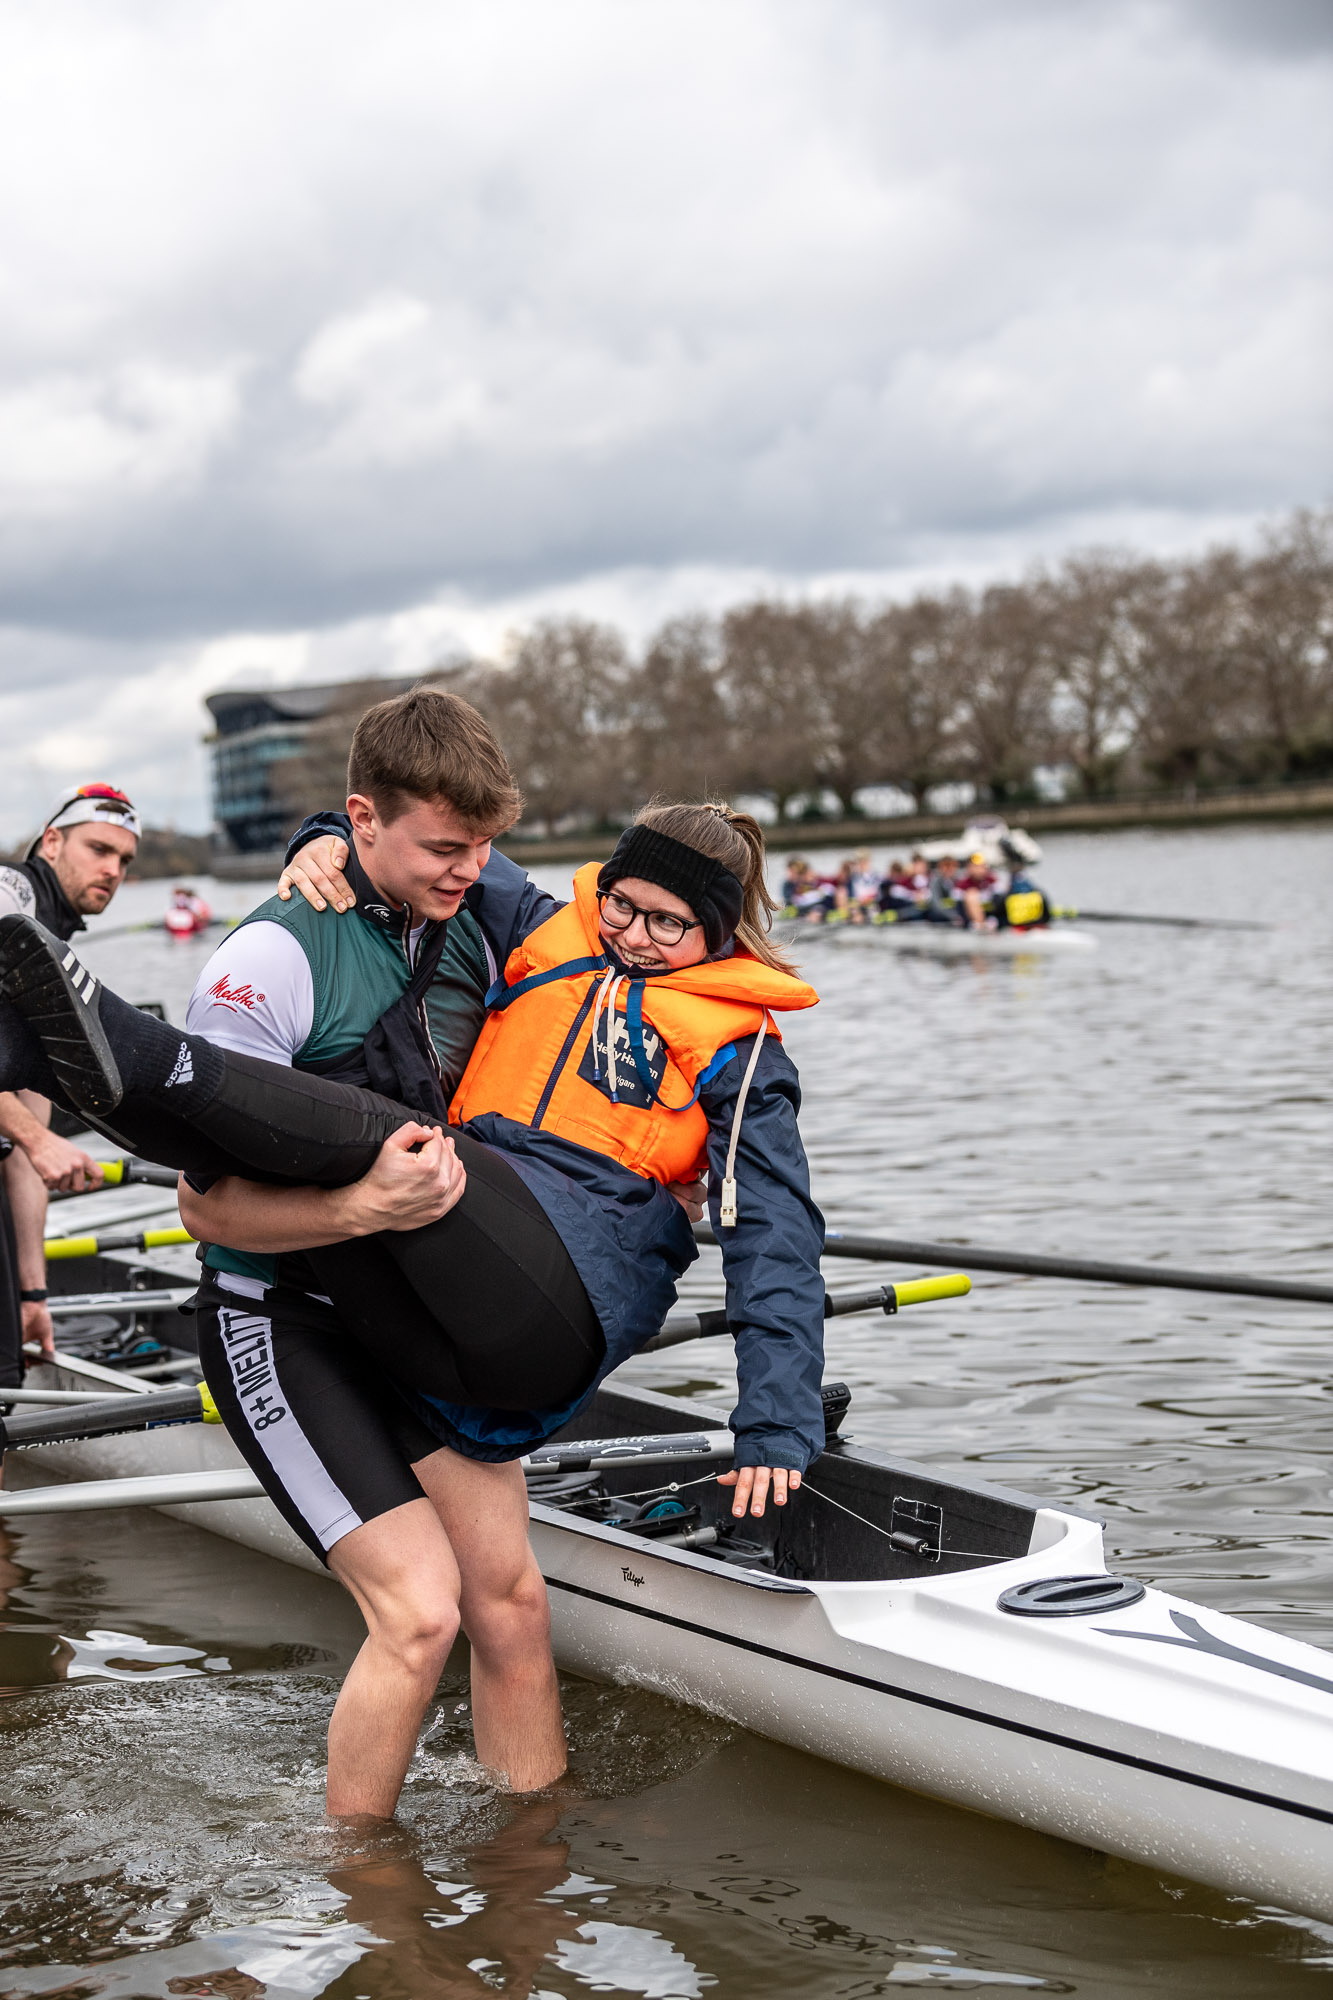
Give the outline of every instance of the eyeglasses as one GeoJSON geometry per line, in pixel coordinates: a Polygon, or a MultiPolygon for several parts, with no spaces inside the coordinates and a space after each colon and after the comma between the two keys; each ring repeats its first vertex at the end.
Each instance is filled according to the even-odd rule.
{"type": "Polygon", "coordinates": [[[656,943],[667,946],[678,944],[690,929],[701,927],[700,920],[686,920],[673,913],[659,910],[643,910],[615,891],[599,893],[598,899],[603,920],[608,928],[618,932],[628,928],[636,917],[642,918],[649,938],[656,943]]]}

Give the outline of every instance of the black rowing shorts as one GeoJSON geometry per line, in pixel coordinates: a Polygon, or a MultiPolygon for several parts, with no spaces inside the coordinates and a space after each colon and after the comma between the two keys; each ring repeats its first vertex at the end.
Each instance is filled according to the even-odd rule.
{"type": "Polygon", "coordinates": [[[411,1467],[440,1449],[442,1445],[343,1327],[331,1306],[311,1296],[226,1273],[207,1273],[199,1293],[196,1322],[202,1371],[228,1432],[282,1516],[321,1561],[341,1538],[358,1526],[425,1494],[411,1467]]]}

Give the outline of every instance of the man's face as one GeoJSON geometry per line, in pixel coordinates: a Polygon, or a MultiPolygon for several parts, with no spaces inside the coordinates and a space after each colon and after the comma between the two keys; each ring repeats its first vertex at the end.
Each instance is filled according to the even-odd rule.
{"type": "Polygon", "coordinates": [[[105,909],[123,881],[137,850],[137,837],[125,829],[96,821],[61,829],[48,828],[43,835],[40,853],[52,868],[69,903],[82,915],[97,915],[105,909]]]}
{"type": "Polygon", "coordinates": [[[385,825],[368,796],[354,795],[347,800],[358,857],[374,885],[393,905],[410,905],[414,922],[437,921],[455,915],[468,888],[476,881],[490,857],[492,833],[480,838],[444,800],[412,802],[402,814],[385,825]]]}

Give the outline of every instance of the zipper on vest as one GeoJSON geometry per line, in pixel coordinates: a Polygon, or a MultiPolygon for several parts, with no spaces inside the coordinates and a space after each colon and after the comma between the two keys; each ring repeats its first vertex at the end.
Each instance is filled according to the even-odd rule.
{"type": "Polygon", "coordinates": [[[580,1030],[589,1015],[597,989],[597,984],[594,979],[568,1032],[563,1045],[549,1074],[531,1122],[533,1129],[540,1127],[558,1079],[570,1056],[580,1030]]]}

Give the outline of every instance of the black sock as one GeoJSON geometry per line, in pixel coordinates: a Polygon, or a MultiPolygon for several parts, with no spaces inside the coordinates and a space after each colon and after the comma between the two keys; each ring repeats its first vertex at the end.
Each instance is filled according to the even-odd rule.
{"type": "Polygon", "coordinates": [[[178,1117],[195,1117],[215,1096],[225,1071],[224,1053],[200,1036],[187,1034],[128,1003],[102,985],[98,995],[98,1015],[119,1067],[125,1095],[155,1099],[178,1117]]]}

